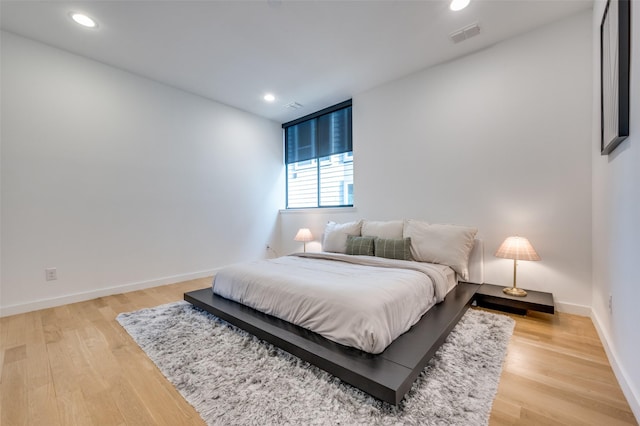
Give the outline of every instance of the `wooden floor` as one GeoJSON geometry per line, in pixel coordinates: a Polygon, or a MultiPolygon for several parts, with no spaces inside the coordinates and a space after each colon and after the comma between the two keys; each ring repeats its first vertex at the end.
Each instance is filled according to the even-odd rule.
{"type": "MultiPolygon", "coordinates": [[[[30,425],[204,425],[192,406],[188,405],[115,320],[116,314],[180,300],[184,292],[209,286],[210,279],[202,279],[97,299],[0,319],[0,424],[4,426],[30,425]]],[[[508,353],[490,420],[491,425],[517,424],[526,425],[554,424],[593,425],[637,424],[614,376],[590,319],[564,314],[540,314],[527,317],[512,316],[516,321],[516,328],[508,349],[508,353]]]]}

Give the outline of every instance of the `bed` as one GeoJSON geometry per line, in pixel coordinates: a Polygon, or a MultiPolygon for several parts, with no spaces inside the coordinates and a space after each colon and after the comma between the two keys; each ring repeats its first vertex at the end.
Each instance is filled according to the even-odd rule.
{"type": "MultiPolygon", "coordinates": [[[[300,253],[266,261],[249,262],[224,268],[214,278],[213,288],[185,293],[185,300],[333,374],[343,380],[384,401],[395,404],[400,402],[417,376],[467,309],[478,286],[469,282],[459,282],[463,271],[466,281],[482,283],[482,245],[473,232],[464,270],[436,263],[339,252],[321,253],[300,253]]],[[[417,247],[411,246],[412,257],[422,256],[417,247]]],[[[324,247],[335,248],[327,238],[325,229],[324,247]]],[[[349,240],[360,238],[353,228],[349,240]]],[[[362,235],[365,230],[360,222],[357,232],[362,235]]],[[[419,243],[420,237],[413,232],[414,240],[419,243]]],[[[374,235],[379,244],[384,240],[374,235]]],[[[403,223],[403,231],[407,231],[407,223],[403,223]]]]}
{"type": "Polygon", "coordinates": [[[373,354],[381,353],[390,343],[416,323],[435,304],[444,300],[447,293],[455,284],[455,274],[449,266],[378,257],[325,253],[299,253],[275,259],[243,263],[225,268],[216,275],[213,284],[213,293],[313,331],[332,341],[373,354]]]}

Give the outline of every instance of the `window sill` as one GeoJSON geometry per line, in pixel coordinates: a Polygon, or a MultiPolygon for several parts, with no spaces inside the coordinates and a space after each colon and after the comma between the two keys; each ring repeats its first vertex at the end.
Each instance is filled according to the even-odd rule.
{"type": "Polygon", "coordinates": [[[336,213],[350,213],[358,211],[356,207],[322,207],[320,208],[311,208],[289,209],[280,209],[279,212],[281,214],[313,214],[336,213]]]}

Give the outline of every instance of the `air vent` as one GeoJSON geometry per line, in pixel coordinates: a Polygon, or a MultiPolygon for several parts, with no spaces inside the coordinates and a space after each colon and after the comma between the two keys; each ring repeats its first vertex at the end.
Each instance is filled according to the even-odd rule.
{"type": "Polygon", "coordinates": [[[303,105],[295,101],[285,105],[285,108],[295,109],[299,109],[303,107],[303,105]]]}
{"type": "Polygon", "coordinates": [[[474,36],[478,35],[480,32],[480,28],[478,23],[474,23],[466,27],[456,31],[450,34],[450,37],[454,43],[458,43],[474,36]]]}

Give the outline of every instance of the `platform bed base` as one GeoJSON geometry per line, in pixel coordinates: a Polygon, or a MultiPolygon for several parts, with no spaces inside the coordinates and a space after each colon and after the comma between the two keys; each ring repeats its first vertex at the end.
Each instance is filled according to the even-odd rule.
{"type": "Polygon", "coordinates": [[[383,401],[396,405],[400,402],[422,370],[469,307],[479,284],[460,283],[449,293],[444,301],[430,309],[410,330],[399,337],[380,354],[374,355],[336,343],[308,330],[214,294],[210,288],[184,293],[184,300],[330,373],[344,381],[383,401]]]}

